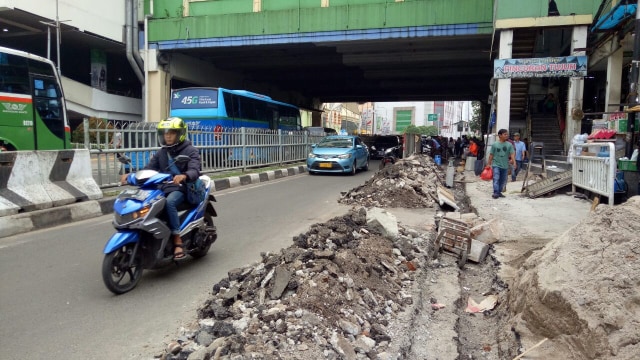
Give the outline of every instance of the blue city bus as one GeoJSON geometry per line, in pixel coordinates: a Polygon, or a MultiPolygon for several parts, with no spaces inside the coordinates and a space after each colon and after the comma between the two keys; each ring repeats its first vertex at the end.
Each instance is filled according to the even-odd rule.
{"type": "Polygon", "coordinates": [[[170,116],[181,118],[193,126],[206,127],[239,128],[244,127],[251,128],[278,129],[292,131],[301,130],[301,123],[300,110],[295,106],[274,100],[267,96],[243,90],[231,90],[222,88],[206,87],[193,87],[174,90],[171,91],[170,116]]]}
{"type": "Polygon", "coordinates": [[[275,161],[277,154],[271,144],[259,144],[262,138],[258,135],[280,130],[289,132],[302,130],[300,111],[296,106],[273,100],[268,96],[248,91],[209,87],[192,87],[172,90],[169,116],[182,118],[188,126],[190,140],[200,148],[204,164],[214,167],[240,166],[242,160],[254,163],[269,163],[275,161]],[[255,146],[241,146],[239,132],[243,127],[255,146]]]}

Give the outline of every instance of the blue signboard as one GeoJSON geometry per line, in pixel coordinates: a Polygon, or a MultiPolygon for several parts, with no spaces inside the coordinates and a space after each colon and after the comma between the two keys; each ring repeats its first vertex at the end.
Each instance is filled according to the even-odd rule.
{"type": "Polygon", "coordinates": [[[568,56],[564,57],[533,58],[513,59],[498,59],[494,60],[494,78],[498,79],[519,78],[554,77],[585,77],[587,74],[587,56],[568,56]]]}
{"type": "Polygon", "coordinates": [[[183,90],[174,91],[172,95],[171,104],[171,109],[187,109],[210,108],[218,108],[218,89],[181,89],[183,90]]]}

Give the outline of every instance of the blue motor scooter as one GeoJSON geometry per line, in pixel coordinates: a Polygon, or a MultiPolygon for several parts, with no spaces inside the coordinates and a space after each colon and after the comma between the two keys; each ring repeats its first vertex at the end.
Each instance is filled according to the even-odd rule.
{"type": "MultiPolygon", "coordinates": [[[[162,189],[163,184],[171,182],[173,175],[152,170],[142,170],[128,175],[127,183],[138,188],[121,191],[114,203],[114,216],[113,225],[117,231],[107,242],[103,251],[105,255],[102,267],[102,276],[107,289],[116,294],[125,293],[133,289],[140,280],[144,269],[157,269],[173,262],[174,248],[166,214],[164,210],[166,199],[162,189]]],[[[217,238],[217,232],[212,218],[217,216],[213,204],[216,200],[211,191],[212,180],[203,174],[200,179],[206,190],[200,204],[192,205],[185,201],[178,209],[181,223],[180,234],[183,241],[185,253],[194,258],[204,257],[217,238]]],[[[189,156],[181,155],[174,158],[176,163],[189,160],[189,156]]],[[[127,162],[127,158],[123,156],[122,162],[127,162]]]]}

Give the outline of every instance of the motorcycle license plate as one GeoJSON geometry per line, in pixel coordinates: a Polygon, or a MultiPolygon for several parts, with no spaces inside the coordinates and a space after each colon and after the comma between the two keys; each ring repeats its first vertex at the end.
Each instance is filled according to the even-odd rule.
{"type": "Polygon", "coordinates": [[[324,163],[320,163],[319,166],[321,168],[330,168],[332,167],[332,163],[328,162],[322,162],[324,163]]]}

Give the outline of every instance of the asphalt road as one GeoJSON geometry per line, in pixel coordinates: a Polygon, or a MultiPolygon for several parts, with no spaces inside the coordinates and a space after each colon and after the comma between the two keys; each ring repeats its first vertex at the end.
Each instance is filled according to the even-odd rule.
{"type": "Polygon", "coordinates": [[[164,348],[163,343],[176,336],[180,327],[195,320],[197,307],[203,303],[211,289],[231,269],[259,261],[261,252],[275,252],[290,245],[293,236],[308,230],[309,226],[342,214],[349,208],[337,203],[340,193],[363,183],[373,174],[379,162],[372,162],[370,172],[360,172],[355,176],[326,175],[312,176],[303,174],[254,185],[235,188],[217,193],[217,223],[219,237],[207,256],[198,260],[190,259],[165,269],[145,272],[137,288],[127,294],[115,296],[106,289],[101,280],[102,248],[113,231],[110,215],[75,223],[0,239],[0,348],[4,359],[150,359],[164,348]]]}

